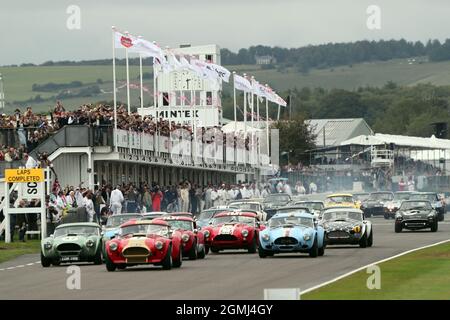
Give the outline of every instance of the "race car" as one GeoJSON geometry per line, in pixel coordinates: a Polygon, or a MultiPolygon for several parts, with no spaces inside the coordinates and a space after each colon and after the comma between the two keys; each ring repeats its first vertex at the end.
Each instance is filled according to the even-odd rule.
{"type": "Polygon", "coordinates": [[[336,208],[327,210],[322,214],[320,222],[325,231],[325,240],[327,245],[342,244],[358,245],[362,248],[371,247],[373,244],[373,232],[372,223],[369,221],[364,219],[364,213],[360,209],[350,208],[336,208]]]}
{"type": "Polygon", "coordinates": [[[263,204],[263,210],[267,213],[266,218],[267,220],[271,218],[275,213],[277,208],[286,206],[287,205],[291,202],[291,198],[288,194],[284,193],[278,193],[274,194],[269,194],[264,200],[262,204],[263,204]]]}
{"type": "Polygon", "coordinates": [[[265,211],[264,212],[264,207],[260,202],[254,201],[236,201],[231,204],[230,205],[231,210],[232,209],[236,208],[244,211],[249,210],[256,211],[261,222],[262,221],[266,221],[267,215],[265,211]]]}
{"type": "Polygon", "coordinates": [[[270,219],[268,227],[260,232],[259,239],[260,244],[258,250],[260,258],[264,258],[268,256],[272,256],[277,253],[293,252],[308,253],[310,257],[323,256],[325,251],[324,230],[322,226],[318,226],[311,214],[302,212],[293,212],[291,213],[277,213],[270,219]]]}
{"type": "Polygon", "coordinates": [[[165,270],[171,269],[172,267],[177,268],[182,265],[182,252],[181,239],[178,234],[174,233],[167,222],[163,221],[147,220],[131,220],[121,225],[117,237],[106,242],[106,267],[107,271],[111,271],[137,265],[156,265],[161,266],[165,270]]]}
{"type": "Polygon", "coordinates": [[[348,207],[359,208],[359,206],[356,202],[351,194],[331,194],[333,195],[328,195],[325,200],[325,208],[344,207],[348,207]]]}
{"type": "Polygon", "coordinates": [[[151,220],[160,217],[164,215],[167,215],[167,212],[155,211],[153,212],[149,212],[141,214],[141,220],[151,220]]]}
{"type": "Polygon", "coordinates": [[[101,239],[101,226],[95,223],[83,223],[72,223],[62,224],[56,227],[54,234],[41,240],[41,265],[48,268],[51,264],[56,265],[63,263],[93,262],[95,264],[102,264],[101,239]]]}
{"type": "Polygon", "coordinates": [[[152,220],[155,221],[161,220],[167,222],[174,232],[179,234],[178,235],[182,240],[182,245],[183,257],[188,257],[190,260],[201,259],[205,258],[207,251],[209,251],[206,247],[205,242],[204,235],[203,231],[197,230],[196,222],[192,218],[188,217],[180,216],[165,216],[152,220]]]}
{"type": "Polygon", "coordinates": [[[412,195],[410,199],[413,200],[428,200],[436,211],[438,215],[438,220],[440,221],[444,221],[444,214],[446,214],[446,203],[443,197],[439,196],[437,193],[433,192],[419,192],[421,193],[416,193],[412,195]]]}
{"type": "Polygon", "coordinates": [[[438,220],[439,220],[437,212],[432,206],[430,201],[426,200],[404,200],[399,209],[396,213],[395,220],[395,232],[398,233],[402,232],[403,229],[418,230],[419,229],[430,228],[432,232],[436,232],[438,229],[438,220]]]}
{"type": "Polygon", "coordinates": [[[227,206],[221,206],[220,208],[216,207],[204,210],[200,213],[197,219],[197,224],[198,228],[202,228],[208,225],[210,221],[215,215],[219,213],[233,211],[233,208],[231,208],[227,206]]]}
{"type": "Polygon", "coordinates": [[[394,193],[393,199],[384,203],[384,218],[387,219],[391,218],[395,218],[395,214],[398,210],[401,204],[404,200],[409,200],[412,195],[416,193],[417,192],[409,191],[399,191],[394,193]]]}
{"type": "Polygon", "coordinates": [[[316,200],[306,201],[308,200],[303,200],[301,201],[297,201],[293,204],[296,205],[297,205],[308,208],[309,212],[311,212],[311,214],[313,214],[316,219],[320,216],[321,211],[325,208],[324,202],[322,201],[316,200]]]}
{"type": "Polygon", "coordinates": [[[221,250],[230,249],[246,249],[250,253],[256,253],[258,245],[258,239],[259,231],[264,228],[259,221],[256,214],[248,212],[224,212],[218,214],[213,218],[208,226],[202,229],[204,232],[207,244],[212,252],[216,253],[221,250]]]}
{"type": "Polygon", "coordinates": [[[360,209],[363,210],[366,217],[370,217],[373,215],[385,215],[385,204],[390,201],[392,201],[394,197],[392,192],[374,192],[370,194],[368,199],[362,202],[360,209]]]}

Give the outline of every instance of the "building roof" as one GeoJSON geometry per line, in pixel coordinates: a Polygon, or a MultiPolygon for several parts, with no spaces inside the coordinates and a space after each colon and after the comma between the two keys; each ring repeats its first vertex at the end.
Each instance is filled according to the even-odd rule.
{"type": "Polygon", "coordinates": [[[317,147],[324,147],[337,146],[341,145],[341,142],[363,134],[366,135],[373,135],[373,131],[363,118],[348,118],[346,119],[313,119],[304,121],[313,129],[313,133],[317,136],[315,142],[317,147]]]}

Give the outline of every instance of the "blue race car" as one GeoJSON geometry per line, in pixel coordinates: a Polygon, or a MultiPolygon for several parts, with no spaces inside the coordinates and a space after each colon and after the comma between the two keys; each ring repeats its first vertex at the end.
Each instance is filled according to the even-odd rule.
{"type": "Polygon", "coordinates": [[[317,225],[313,215],[305,212],[292,212],[288,213],[280,213],[276,214],[269,220],[269,224],[267,228],[260,232],[259,237],[259,255],[262,259],[268,256],[272,256],[276,253],[297,252],[304,253],[308,253],[310,257],[323,256],[325,251],[324,232],[323,227],[317,225]]]}

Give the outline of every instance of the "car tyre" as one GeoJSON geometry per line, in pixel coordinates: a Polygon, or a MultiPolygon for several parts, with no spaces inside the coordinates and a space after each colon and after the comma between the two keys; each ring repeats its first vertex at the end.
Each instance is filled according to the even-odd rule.
{"type": "Polygon", "coordinates": [[[437,232],[438,228],[438,221],[435,221],[431,227],[431,232],[437,232]]]}
{"type": "Polygon", "coordinates": [[[360,240],[359,242],[359,246],[362,248],[366,248],[368,246],[368,242],[367,231],[366,231],[363,236],[360,240]]]}
{"type": "Polygon", "coordinates": [[[251,244],[248,248],[248,253],[256,253],[257,251],[257,249],[258,245],[257,247],[256,233],[254,236],[251,244]]]}
{"type": "Polygon", "coordinates": [[[313,245],[309,251],[309,256],[313,258],[316,258],[319,254],[319,250],[317,241],[317,237],[315,237],[313,244],[313,245]]]}
{"type": "Polygon", "coordinates": [[[215,253],[219,253],[219,249],[215,247],[212,247],[210,248],[211,252],[215,253]]]}
{"type": "Polygon", "coordinates": [[[198,256],[198,253],[197,242],[195,239],[194,242],[192,245],[191,249],[190,249],[188,254],[189,260],[196,260],[198,256]]]}
{"type": "Polygon", "coordinates": [[[117,267],[117,269],[121,270],[125,270],[127,266],[126,264],[118,264],[117,267]]]}
{"type": "Polygon", "coordinates": [[[106,268],[108,272],[112,272],[116,270],[117,266],[117,265],[112,262],[108,257],[105,258],[106,262],[106,268]]]}
{"type": "Polygon", "coordinates": [[[385,213],[384,215],[384,219],[389,220],[390,219],[389,215],[385,213]]]}
{"type": "Polygon", "coordinates": [[[401,233],[403,228],[402,228],[401,224],[397,224],[396,222],[395,227],[395,233],[401,233]]]}
{"type": "Polygon", "coordinates": [[[444,213],[439,213],[438,216],[438,220],[439,222],[444,221],[444,213]]]}
{"type": "Polygon", "coordinates": [[[172,246],[169,246],[168,250],[167,251],[166,255],[164,258],[161,263],[163,269],[166,270],[170,270],[172,267],[172,246]]]}
{"type": "Polygon", "coordinates": [[[60,266],[61,262],[60,260],[53,260],[52,263],[52,265],[56,266],[60,266]]]}
{"type": "Polygon", "coordinates": [[[45,257],[42,252],[41,250],[41,263],[42,267],[50,267],[51,264],[51,260],[50,259],[45,257]]]}
{"type": "Polygon", "coordinates": [[[174,260],[173,261],[172,265],[174,268],[178,268],[181,267],[183,261],[182,258],[183,258],[182,253],[182,249],[180,246],[179,255],[178,259],[174,260]]]}
{"type": "Polygon", "coordinates": [[[204,259],[206,255],[205,249],[205,245],[202,245],[202,249],[199,251],[198,252],[197,258],[200,259],[204,259]]]}
{"type": "Polygon", "coordinates": [[[372,247],[373,243],[373,231],[372,229],[369,237],[367,241],[367,245],[368,247],[372,247]]]}
{"type": "Polygon", "coordinates": [[[258,253],[260,258],[266,258],[268,256],[266,250],[264,250],[260,245],[258,248],[258,253]]]}
{"type": "Polygon", "coordinates": [[[102,256],[102,251],[100,246],[97,250],[97,251],[94,258],[94,265],[101,265],[103,261],[102,256]]]}

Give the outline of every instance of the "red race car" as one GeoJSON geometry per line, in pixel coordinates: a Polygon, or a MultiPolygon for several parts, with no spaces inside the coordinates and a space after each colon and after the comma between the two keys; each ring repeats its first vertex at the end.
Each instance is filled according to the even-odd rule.
{"type": "Polygon", "coordinates": [[[157,218],[152,221],[163,221],[167,222],[177,235],[182,239],[183,257],[187,257],[191,260],[200,259],[204,259],[207,253],[206,251],[205,240],[203,231],[198,231],[197,228],[196,223],[193,218],[184,216],[165,216],[157,218]]]}
{"type": "Polygon", "coordinates": [[[253,213],[242,211],[238,212],[225,212],[215,215],[210,224],[202,229],[205,235],[207,245],[210,247],[211,251],[216,253],[224,249],[246,249],[250,253],[256,253],[259,236],[259,232],[264,227],[260,225],[257,215],[253,213]]]}
{"type": "Polygon", "coordinates": [[[163,269],[168,270],[174,267],[180,267],[182,263],[182,254],[181,239],[179,235],[174,233],[167,222],[163,221],[137,220],[130,220],[120,226],[117,236],[113,239],[106,242],[106,259],[105,257],[107,271],[114,271],[117,269],[124,269],[129,266],[147,264],[160,265],[163,269]]]}

